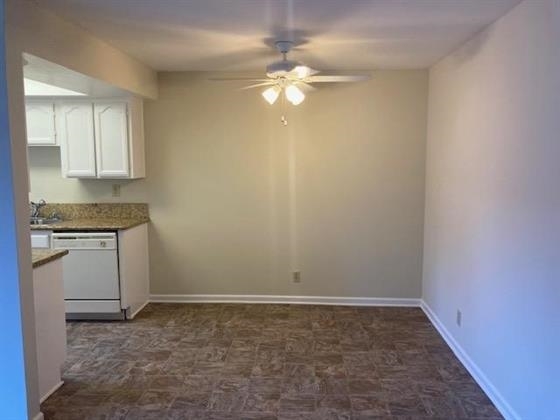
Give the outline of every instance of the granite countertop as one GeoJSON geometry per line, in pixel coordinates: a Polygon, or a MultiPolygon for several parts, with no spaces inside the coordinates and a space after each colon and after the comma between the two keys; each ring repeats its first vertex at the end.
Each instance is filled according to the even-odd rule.
{"type": "Polygon", "coordinates": [[[108,218],[80,218],[56,222],[51,224],[31,225],[31,230],[43,230],[66,231],[110,231],[127,229],[149,222],[149,218],[147,217],[127,218],[112,217],[108,218]]]}
{"type": "Polygon", "coordinates": [[[32,257],[33,269],[43,265],[67,255],[69,251],[63,249],[59,250],[41,249],[32,249],[32,257]]]}

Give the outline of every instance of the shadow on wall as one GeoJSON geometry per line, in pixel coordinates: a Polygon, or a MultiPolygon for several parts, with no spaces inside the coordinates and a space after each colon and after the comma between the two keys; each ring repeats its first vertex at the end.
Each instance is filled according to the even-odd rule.
{"type": "Polygon", "coordinates": [[[446,60],[449,65],[455,66],[459,66],[467,63],[479,55],[480,51],[483,46],[487,44],[487,40],[491,35],[492,31],[494,31],[494,26],[489,26],[483,30],[475,37],[468,41],[459,49],[451,55],[446,56],[446,60]]]}

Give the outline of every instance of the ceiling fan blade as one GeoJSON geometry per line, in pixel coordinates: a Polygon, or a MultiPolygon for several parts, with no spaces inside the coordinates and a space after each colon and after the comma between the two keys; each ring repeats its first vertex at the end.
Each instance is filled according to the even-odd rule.
{"type": "Polygon", "coordinates": [[[222,78],[212,77],[214,78],[210,78],[207,80],[214,81],[250,81],[261,82],[268,81],[271,79],[266,78],[260,79],[252,77],[233,77],[229,78],[227,77],[222,78]]]}
{"type": "Polygon", "coordinates": [[[294,83],[297,87],[301,88],[302,91],[306,93],[309,92],[317,90],[318,89],[305,82],[296,82],[294,83]]]}
{"type": "Polygon", "coordinates": [[[319,83],[323,82],[327,83],[338,82],[356,82],[368,80],[371,78],[369,75],[318,75],[314,76],[311,76],[305,79],[306,82],[314,83],[319,82],[319,83]]]}
{"type": "Polygon", "coordinates": [[[243,90],[255,88],[265,86],[270,86],[276,84],[276,82],[272,81],[269,81],[265,82],[254,84],[240,88],[240,90],[243,90]]]}
{"type": "Polygon", "coordinates": [[[320,73],[320,71],[315,69],[309,68],[309,77],[316,75],[319,73],[320,73]]]}

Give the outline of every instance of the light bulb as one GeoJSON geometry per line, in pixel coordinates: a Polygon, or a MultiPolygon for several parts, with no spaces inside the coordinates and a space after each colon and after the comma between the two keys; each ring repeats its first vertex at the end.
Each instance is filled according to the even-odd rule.
{"type": "Polygon", "coordinates": [[[271,105],[273,105],[277,99],[281,91],[280,87],[276,86],[272,86],[264,91],[262,93],[263,98],[271,105]]]}
{"type": "Polygon", "coordinates": [[[304,93],[296,86],[295,85],[291,85],[286,88],[285,93],[287,99],[294,105],[298,105],[304,101],[305,97],[304,93]]]}

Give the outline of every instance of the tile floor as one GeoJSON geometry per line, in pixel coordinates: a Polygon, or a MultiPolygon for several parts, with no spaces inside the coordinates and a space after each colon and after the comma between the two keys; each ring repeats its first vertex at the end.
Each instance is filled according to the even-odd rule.
{"type": "Polygon", "coordinates": [[[419,308],[375,308],[286,305],[177,304],[150,304],[133,322],[74,322],[68,324],[68,357],[63,376],[66,384],[41,405],[46,420],[61,419],[330,419],[405,419],[430,418],[499,419],[500,414],[451,352],[419,308]]]}

